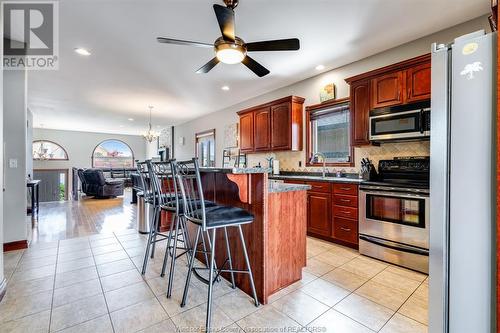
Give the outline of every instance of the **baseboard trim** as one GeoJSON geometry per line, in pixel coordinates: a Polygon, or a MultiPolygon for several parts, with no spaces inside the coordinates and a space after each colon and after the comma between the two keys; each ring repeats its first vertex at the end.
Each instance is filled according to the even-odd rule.
{"type": "Polygon", "coordinates": [[[17,250],[24,249],[28,248],[28,241],[26,240],[19,240],[21,241],[17,241],[5,243],[3,245],[3,251],[5,252],[17,250]]]}
{"type": "Polygon", "coordinates": [[[5,278],[4,278],[2,282],[1,280],[0,287],[0,302],[1,302],[6,292],[7,288],[7,282],[5,278]]]}

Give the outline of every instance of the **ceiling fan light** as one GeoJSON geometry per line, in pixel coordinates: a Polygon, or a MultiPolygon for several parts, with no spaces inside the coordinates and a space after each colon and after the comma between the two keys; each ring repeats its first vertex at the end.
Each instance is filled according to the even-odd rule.
{"type": "Polygon", "coordinates": [[[239,63],[245,58],[246,54],[246,50],[241,40],[237,39],[235,43],[227,43],[221,38],[216,41],[215,46],[216,56],[218,60],[224,63],[229,64],[234,64],[239,63]]]}
{"type": "Polygon", "coordinates": [[[242,51],[236,48],[225,48],[217,51],[216,54],[217,59],[222,62],[228,64],[234,64],[239,63],[244,59],[245,55],[242,51]]]}

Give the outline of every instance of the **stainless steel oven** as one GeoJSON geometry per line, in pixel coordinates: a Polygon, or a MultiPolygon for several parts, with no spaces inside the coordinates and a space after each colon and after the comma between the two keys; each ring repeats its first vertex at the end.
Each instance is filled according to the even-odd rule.
{"type": "Polygon", "coordinates": [[[419,271],[428,273],[429,235],[429,197],[428,190],[405,188],[395,188],[379,186],[361,185],[359,200],[360,215],[359,222],[359,248],[361,253],[419,271]]]}
{"type": "Polygon", "coordinates": [[[373,110],[370,112],[369,135],[371,141],[404,140],[429,139],[430,135],[430,108],[419,105],[414,105],[415,109],[410,110],[392,109],[383,109],[373,110]]]}

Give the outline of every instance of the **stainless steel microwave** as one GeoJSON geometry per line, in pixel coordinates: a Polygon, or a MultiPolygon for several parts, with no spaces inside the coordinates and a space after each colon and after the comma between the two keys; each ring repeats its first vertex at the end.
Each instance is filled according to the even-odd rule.
{"type": "Polygon", "coordinates": [[[412,106],[407,106],[404,108],[395,109],[397,108],[374,110],[370,111],[369,124],[369,133],[370,141],[387,141],[427,139],[430,137],[430,108],[419,105],[414,105],[415,108],[409,109],[412,106]]]}

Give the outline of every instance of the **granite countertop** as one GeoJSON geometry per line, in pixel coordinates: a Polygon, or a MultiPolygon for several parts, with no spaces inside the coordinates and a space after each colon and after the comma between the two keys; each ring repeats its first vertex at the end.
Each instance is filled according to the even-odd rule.
{"type": "Polygon", "coordinates": [[[269,177],[270,179],[283,180],[285,179],[292,180],[294,179],[308,181],[306,180],[315,181],[333,182],[340,183],[352,183],[359,184],[365,181],[364,179],[355,178],[339,177],[334,177],[328,176],[324,178],[321,176],[311,175],[313,176],[305,175],[270,175],[269,177]]]}
{"type": "Polygon", "coordinates": [[[206,167],[200,167],[200,171],[203,172],[216,172],[220,173],[241,174],[248,174],[267,173],[271,173],[273,169],[269,168],[226,168],[206,167]]]}
{"type": "Polygon", "coordinates": [[[310,185],[300,184],[293,184],[270,180],[269,183],[269,193],[291,192],[292,191],[301,191],[310,190],[311,186],[310,185]]]}

